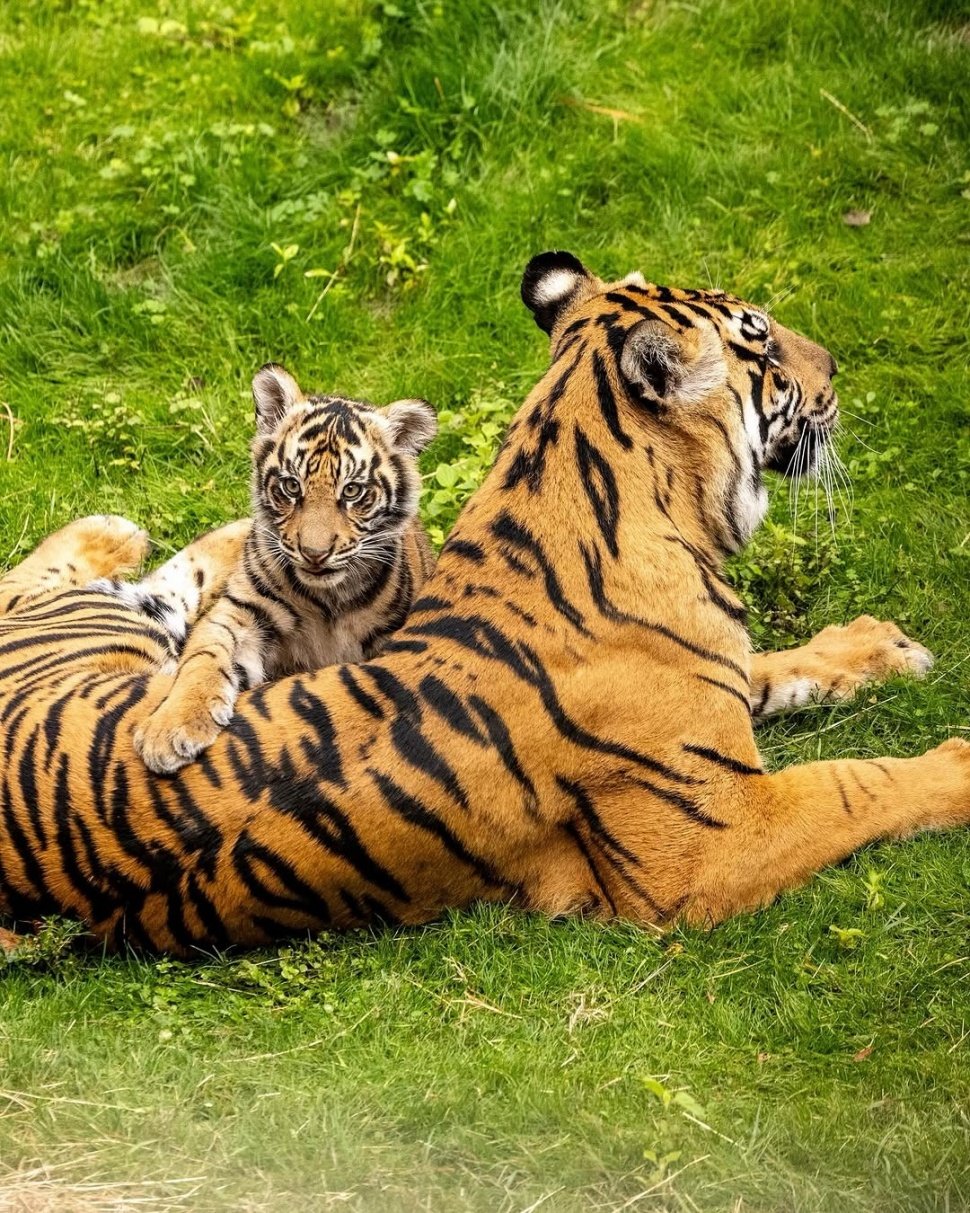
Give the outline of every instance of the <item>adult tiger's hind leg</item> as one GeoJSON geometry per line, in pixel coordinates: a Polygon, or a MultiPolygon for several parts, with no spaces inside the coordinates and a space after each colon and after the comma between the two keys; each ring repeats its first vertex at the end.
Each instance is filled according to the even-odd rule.
{"type": "Polygon", "coordinates": [[[166,628],[180,646],[190,628],[223,592],[230,575],[240,562],[251,524],[247,518],[226,525],[203,535],[139,581],[129,584],[110,579],[95,583],[92,588],[110,592],[166,628]]]}
{"type": "Polygon", "coordinates": [[[862,616],[845,626],[834,625],[825,628],[804,645],[793,649],[753,655],[751,667],[751,711],[756,720],[770,714],[803,707],[812,702],[832,702],[851,697],[864,685],[882,681],[896,674],[910,674],[920,679],[933,665],[933,655],[922,645],[910,639],[893,623],[880,621],[870,616],[862,616]]]}
{"type": "Polygon", "coordinates": [[[840,861],[865,844],[884,838],[909,836],[922,830],[970,825],[970,743],[954,737],[917,758],[823,761],[791,767],[776,773],[746,777],[740,814],[713,840],[698,870],[683,914],[690,921],[709,925],[737,912],[764,906],[785,890],[800,885],[821,868],[840,861]]]}
{"type": "Polygon", "coordinates": [[[117,515],[93,515],[72,522],[48,536],[19,564],[0,577],[0,615],[15,611],[45,597],[84,586],[98,578],[116,577],[137,567],[146,556],[150,545],[147,533],[135,523],[117,515]]]}

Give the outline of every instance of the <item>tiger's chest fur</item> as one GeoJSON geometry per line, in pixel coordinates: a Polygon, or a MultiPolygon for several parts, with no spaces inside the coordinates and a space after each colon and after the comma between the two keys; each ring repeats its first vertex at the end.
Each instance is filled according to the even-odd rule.
{"type": "Polygon", "coordinates": [[[296,673],[335,664],[360,661],[371,655],[380,638],[387,634],[397,616],[397,609],[408,610],[412,593],[401,594],[399,601],[389,604],[383,601],[349,611],[333,619],[324,611],[307,604],[301,604],[302,612],[290,633],[280,638],[277,643],[268,642],[264,655],[265,677],[270,680],[296,673]]]}
{"type": "Polygon", "coordinates": [[[305,670],[346,662],[356,662],[365,659],[364,642],[380,623],[373,612],[367,612],[372,621],[365,624],[361,613],[332,623],[320,618],[305,617],[300,620],[293,633],[272,652],[266,654],[265,669],[267,679],[274,679],[305,670]]]}
{"type": "Polygon", "coordinates": [[[240,569],[230,580],[226,596],[247,608],[259,626],[246,631],[235,657],[249,685],[330,665],[362,661],[379,653],[383,640],[399,628],[434,565],[430,546],[420,523],[416,521],[397,541],[386,547],[380,561],[362,561],[331,591],[324,587],[311,590],[297,580],[280,562],[270,560],[257,531],[251,534],[240,569]]]}

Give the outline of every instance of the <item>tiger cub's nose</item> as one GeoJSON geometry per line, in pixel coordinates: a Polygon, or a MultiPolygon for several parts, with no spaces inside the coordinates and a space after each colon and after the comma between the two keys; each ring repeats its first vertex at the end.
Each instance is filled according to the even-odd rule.
{"type": "Polygon", "coordinates": [[[332,543],[328,548],[320,548],[310,547],[300,544],[300,553],[303,560],[308,566],[316,569],[323,568],[327,563],[333,552],[334,544],[332,543]]]}

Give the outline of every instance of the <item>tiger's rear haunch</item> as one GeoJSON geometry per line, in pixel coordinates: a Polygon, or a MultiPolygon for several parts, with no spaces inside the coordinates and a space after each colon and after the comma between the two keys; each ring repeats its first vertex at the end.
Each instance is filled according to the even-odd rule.
{"type": "MultiPolygon", "coordinates": [[[[0,904],[24,920],[53,909],[79,916],[109,941],[182,952],[371,921],[416,923],[477,899],[505,899],[550,914],[580,912],[662,925],[678,918],[706,924],[762,903],[872,839],[970,822],[970,746],[954,739],[918,758],[822,762],[766,773],[753,737],[752,714],[850,690],[896,669],[925,669],[930,657],[891,625],[868,619],[825,632],[800,650],[752,658],[740,604],[721,575],[721,561],[745,542],[765,510],[762,471],[787,465],[796,446],[822,450],[836,413],[828,353],[729,295],[651,286],[637,276],[605,285],[568,254],[547,254],[529,264],[523,296],[551,338],[552,364],[518,414],[495,466],[455,526],[426,591],[380,659],[285,679],[241,696],[231,725],[200,761],[169,780],[152,777],[133,754],[132,732],[159,700],[167,681],[151,674],[166,655],[166,636],[115,599],[68,587],[132,561],[133,529],[117,518],[103,524],[112,541],[98,545],[97,524],[87,519],[49,538],[0,584],[0,904]]],[[[208,591],[218,580],[225,540],[217,532],[185,550],[208,591]]]]}

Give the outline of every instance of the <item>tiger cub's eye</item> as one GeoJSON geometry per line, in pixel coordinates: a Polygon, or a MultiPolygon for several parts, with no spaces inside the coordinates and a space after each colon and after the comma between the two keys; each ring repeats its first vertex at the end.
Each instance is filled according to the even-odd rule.
{"type": "Polygon", "coordinates": [[[359,483],[349,483],[344,486],[341,494],[343,499],[347,501],[356,501],[360,499],[364,492],[364,486],[359,483]]]}
{"type": "Polygon", "coordinates": [[[295,499],[300,496],[301,490],[301,483],[296,477],[290,476],[284,476],[279,479],[278,484],[278,488],[284,496],[295,499]]]}

